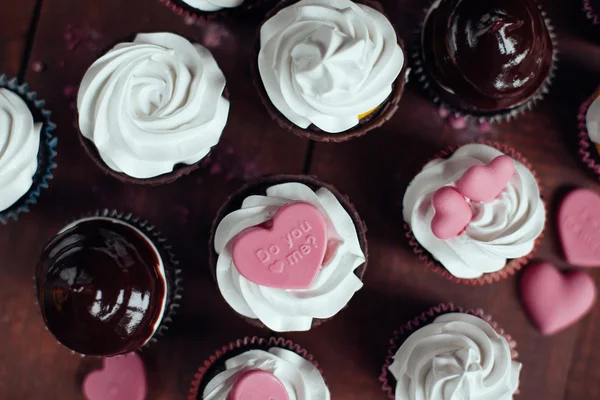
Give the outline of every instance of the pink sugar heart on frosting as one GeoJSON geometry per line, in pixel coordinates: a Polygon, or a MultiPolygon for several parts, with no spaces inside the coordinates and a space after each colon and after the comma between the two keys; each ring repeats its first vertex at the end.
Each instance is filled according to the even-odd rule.
{"type": "Polygon", "coordinates": [[[589,267],[596,267],[600,266],[600,196],[592,190],[586,189],[577,189],[566,195],[559,207],[558,216],[558,230],[562,249],[566,259],[569,263],[580,266],[589,267]]]}
{"type": "Polygon", "coordinates": [[[457,189],[466,197],[473,201],[486,202],[491,202],[503,191],[512,177],[515,173],[515,168],[513,160],[508,156],[502,155],[495,158],[487,165],[479,165],[469,168],[456,183],[457,189]]]}
{"type": "Polygon", "coordinates": [[[239,233],[234,240],[232,253],[233,263],[240,274],[250,281],[262,286],[284,289],[306,289],[311,287],[322,266],[328,246],[327,229],[326,222],[320,211],[311,204],[303,202],[296,202],[281,207],[275,214],[269,224],[249,228],[239,233]]]}
{"type": "Polygon", "coordinates": [[[590,275],[583,271],[570,271],[563,274],[551,264],[543,262],[529,266],[523,274],[520,285],[522,301],[532,320],[543,334],[550,335],[565,329],[579,320],[590,310],[596,299],[596,286],[590,275]]]}
{"type": "Polygon", "coordinates": [[[447,240],[457,236],[464,231],[466,227],[470,222],[472,218],[472,211],[470,206],[462,195],[453,187],[447,186],[439,189],[435,192],[432,198],[432,203],[435,213],[431,223],[431,228],[434,235],[441,240],[447,240]]]}
{"type": "Polygon", "coordinates": [[[290,400],[287,391],[281,381],[273,374],[269,372],[261,370],[251,370],[244,373],[238,378],[228,396],[227,400],[290,400]]]}
{"type": "Polygon", "coordinates": [[[146,376],[142,360],[137,354],[133,353],[123,356],[103,359],[103,369],[91,372],[85,379],[83,383],[83,393],[88,400],[143,400],[146,398],[147,388],[146,376]]]}

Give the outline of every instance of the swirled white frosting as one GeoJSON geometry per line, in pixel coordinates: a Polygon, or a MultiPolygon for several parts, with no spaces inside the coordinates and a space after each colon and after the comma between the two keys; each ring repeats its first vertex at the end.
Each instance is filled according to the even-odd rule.
{"type": "Polygon", "coordinates": [[[410,335],[397,352],[389,369],[397,381],[395,396],[397,400],[511,400],[519,384],[519,376],[522,364],[512,359],[510,346],[506,339],[495,331],[486,321],[475,316],[461,313],[449,313],[436,318],[434,322],[419,329],[410,335]]]}
{"type": "Polygon", "coordinates": [[[596,144],[600,144],[600,95],[598,95],[591,104],[588,109],[586,113],[586,125],[587,131],[591,141],[596,144]]]}
{"type": "Polygon", "coordinates": [[[171,172],[176,164],[194,164],[207,155],[210,150],[219,140],[227,120],[230,103],[222,96],[225,85],[225,78],[209,50],[172,33],[138,34],[133,43],[120,43],[93,64],[86,73],[80,87],[77,102],[81,133],[95,144],[103,161],[112,169],[138,179],[149,178],[171,172]]]}
{"type": "Polygon", "coordinates": [[[245,0],[182,0],[183,2],[192,7],[202,11],[209,12],[217,11],[226,8],[232,8],[240,6],[245,0]]]}
{"type": "Polygon", "coordinates": [[[360,245],[355,225],[351,217],[338,200],[329,190],[322,188],[314,191],[302,183],[290,182],[269,187],[266,191],[266,196],[258,195],[249,196],[243,201],[241,209],[228,214],[219,224],[215,233],[215,250],[219,254],[216,271],[219,289],[227,302],[237,312],[249,318],[259,319],[263,324],[274,331],[306,331],[310,329],[314,318],[324,319],[332,317],[346,305],[356,291],[362,287],[362,282],[353,272],[366,261],[360,245]],[[232,260],[232,239],[243,230],[270,220],[279,208],[286,204],[299,201],[310,203],[319,209],[326,220],[328,241],[336,244],[337,249],[322,268],[312,286],[305,290],[289,290],[261,286],[250,281],[240,275],[232,260]]]}
{"type": "Polygon", "coordinates": [[[432,204],[432,196],[440,187],[451,186],[472,166],[487,164],[503,153],[496,149],[482,144],[470,144],[461,147],[447,159],[437,159],[429,162],[408,186],[403,202],[403,211],[404,219],[410,226],[416,240],[453,275],[459,278],[477,278],[483,274],[501,270],[508,260],[528,255],[533,249],[535,241],[542,231],[545,223],[545,211],[537,183],[532,173],[522,164],[514,160],[516,173],[498,198],[489,203],[469,202],[473,212],[473,219],[462,234],[449,240],[441,240],[434,235],[431,229],[431,222],[435,213],[432,204]]]}
{"type": "Polygon", "coordinates": [[[258,65],[263,84],[272,103],[291,122],[304,129],[313,124],[325,132],[335,133],[344,131],[358,125],[359,116],[380,106],[391,93],[393,83],[401,72],[404,62],[404,55],[398,43],[394,29],[385,16],[373,8],[347,0],[303,0],[281,10],[261,26],[260,35],[261,47],[258,58],[258,65]]]}
{"type": "Polygon", "coordinates": [[[42,123],[35,123],[32,115],[27,105],[18,95],[7,89],[1,88],[0,93],[0,211],[7,209],[28,192],[33,183],[33,178],[38,168],[38,152],[40,144],[40,138],[42,123]]]}
{"type": "Polygon", "coordinates": [[[321,374],[314,364],[292,351],[276,347],[272,347],[268,351],[258,350],[251,350],[225,361],[226,369],[211,380],[206,386],[202,396],[202,400],[227,400],[230,392],[238,378],[245,372],[258,369],[272,373],[280,380],[286,390],[290,400],[330,400],[330,393],[321,374]]]}

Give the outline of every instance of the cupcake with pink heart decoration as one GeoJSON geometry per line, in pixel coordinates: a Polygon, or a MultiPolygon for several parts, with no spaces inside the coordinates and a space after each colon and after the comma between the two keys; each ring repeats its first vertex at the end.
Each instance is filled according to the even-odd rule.
{"type": "Polygon", "coordinates": [[[247,337],[223,346],[200,366],[189,389],[188,400],[234,400],[257,399],[286,400],[330,400],[330,393],[317,363],[308,351],[288,340],[277,337],[265,338],[247,337]]]}
{"type": "Polygon", "coordinates": [[[416,255],[436,272],[453,281],[473,285],[495,282],[510,276],[530,259],[544,229],[546,213],[536,176],[527,160],[510,147],[495,143],[474,143],[446,150],[427,163],[408,186],[403,201],[403,214],[407,238],[416,255]]]}
{"type": "Polygon", "coordinates": [[[220,210],[213,224],[210,246],[210,264],[221,293],[229,305],[250,323],[279,332],[308,330],[341,311],[360,288],[367,261],[367,247],[364,224],[348,199],[331,186],[309,176],[287,175],[273,175],[249,183],[233,194],[220,210]]]}

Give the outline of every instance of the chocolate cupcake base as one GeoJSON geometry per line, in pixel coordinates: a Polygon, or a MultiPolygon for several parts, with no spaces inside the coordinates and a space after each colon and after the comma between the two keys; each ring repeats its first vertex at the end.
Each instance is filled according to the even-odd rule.
{"type": "Polygon", "coordinates": [[[278,347],[292,351],[314,364],[322,375],[322,371],[312,355],[306,350],[289,340],[279,337],[262,338],[254,336],[242,338],[223,346],[207,359],[202,364],[194,375],[194,379],[191,383],[188,396],[188,400],[203,400],[199,396],[204,390],[208,382],[218,374],[225,370],[225,361],[252,349],[267,350],[273,347],[278,347]]]}
{"type": "MultiPolygon", "coordinates": [[[[337,133],[325,132],[312,124],[306,129],[301,128],[294,124],[283,115],[279,111],[272,103],[262,82],[258,67],[258,55],[260,51],[260,27],[255,42],[255,48],[253,58],[250,65],[252,80],[261,100],[271,117],[281,128],[298,136],[315,141],[337,143],[344,142],[362,136],[379,127],[391,119],[398,109],[400,100],[403,94],[405,86],[409,78],[408,58],[402,41],[395,27],[397,40],[404,56],[404,63],[401,71],[392,86],[392,92],[384,102],[373,112],[360,120],[356,126],[348,130],[337,133]]],[[[269,12],[260,26],[284,8],[298,2],[300,0],[283,0],[274,9],[269,12]]],[[[357,0],[356,3],[363,4],[375,9],[383,14],[389,20],[380,3],[369,0],[357,0]]]]}
{"type": "Polygon", "coordinates": [[[51,112],[45,108],[45,101],[38,98],[36,92],[30,92],[27,84],[19,82],[16,78],[9,79],[3,73],[0,77],[0,87],[11,91],[19,96],[27,105],[33,116],[34,122],[42,122],[43,125],[40,134],[40,143],[37,157],[38,161],[38,167],[33,177],[33,181],[32,185],[26,193],[12,205],[8,208],[0,211],[0,224],[7,224],[10,219],[17,221],[20,214],[29,211],[31,206],[37,204],[42,189],[48,188],[50,179],[53,179],[53,171],[57,166],[54,160],[57,154],[56,148],[58,140],[53,134],[57,126],[51,120],[51,112]]]}
{"type": "Polygon", "coordinates": [[[600,180],[600,154],[597,149],[595,143],[592,142],[587,131],[587,118],[586,116],[588,109],[596,98],[600,97],[600,89],[599,89],[580,106],[579,113],[577,117],[578,122],[579,136],[578,144],[579,148],[578,152],[582,161],[595,175],[598,180],[600,180]]]}
{"type": "MultiPolygon", "coordinates": [[[[217,261],[219,256],[216,252],[214,246],[216,229],[225,216],[236,210],[240,209],[243,201],[247,197],[251,195],[265,194],[266,189],[274,185],[291,182],[297,182],[305,184],[314,190],[324,188],[330,191],[338,200],[351,217],[356,229],[360,245],[365,257],[365,262],[358,268],[354,272],[357,277],[362,280],[368,264],[368,249],[366,237],[366,226],[358,214],[353,204],[349,201],[348,197],[343,195],[333,186],[322,182],[313,176],[280,174],[262,177],[246,184],[230,196],[219,210],[212,224],[209,242],[209,265],[215,281],[217,281],[216,274],[217,261]]],[[[260,320],[251,318],[237,314],[252,325],[262,328],[267,328],[260,320]]],[[[323,322],[331,319],[313,319],[312,328],[316,327],[323,322]]]]}
{"type": "MultiPolygon", "coordinates": [[[[427,70],[423,56],[423,51],[421,43],[421,35],[424,27],[425,17],[415,32],[415,49],[411,56],[413,62],[415,74],[424,91],[440,109],[444,109],[444,113],[450,113],[453,118],[464,118],[467,120],[473,120],[479,123],[491,123],[508,122],[531,110],[536,103],[544,98],[549,91],[556,72],[558,60],[558,44],[555,30],[550,20],[547,16],[541,5],[537,4],[546,24],[552,44],[552,61],[548,75],[536,93],[525,102],[515,107],[498,112],[488,113],[480,113],[464,110],[449,103],[442,98],[436,89],[436,85],[433,79],[427,70]]],[[[436,2],[432,1],[428,8],[424,9],[424,15],[426,16],[430,9],[436,2]]]]}
{"type": "Polygon", "coordinates": [[[245,0],[240,6],[232,8],[224,8],[220,10],[209,12],[203,11],[190,6],[182,0],[158,0],[163,4],[172,10],[174,13],[195,23],[206,21],[213,21],[224,20],[228,18],[232,18],[243,15],[244,12],[256,9],[271,0],[245,0]]]}

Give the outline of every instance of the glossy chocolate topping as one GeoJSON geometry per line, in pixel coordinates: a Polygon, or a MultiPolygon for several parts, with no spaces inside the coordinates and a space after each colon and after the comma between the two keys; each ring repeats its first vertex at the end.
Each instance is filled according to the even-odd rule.
{"type": "Polygon", "coordinates": [[[114,219],[103,218],[83,219],[56,236],[46,245],[36,269],[36,286],[38,300],[46,326],[63,345],[81,354],[103,356],[122,354],[137,350],[150,339],[159,323],[164,311],[167,287],[161,260],[157,251],[146,236],[132,226],[114,219]]]}
{"type": "Polygon", "coordinates": [[[546,23],[534,0],[441,0],[433,5],[426,18],[422,34],[422,48],[425,67],[437,85],[443,100],[454,106],[473,112],[490,113],[511,109],[524,103],[536,94],[544,85],[552,67],[553,45],[546,23]]]}

